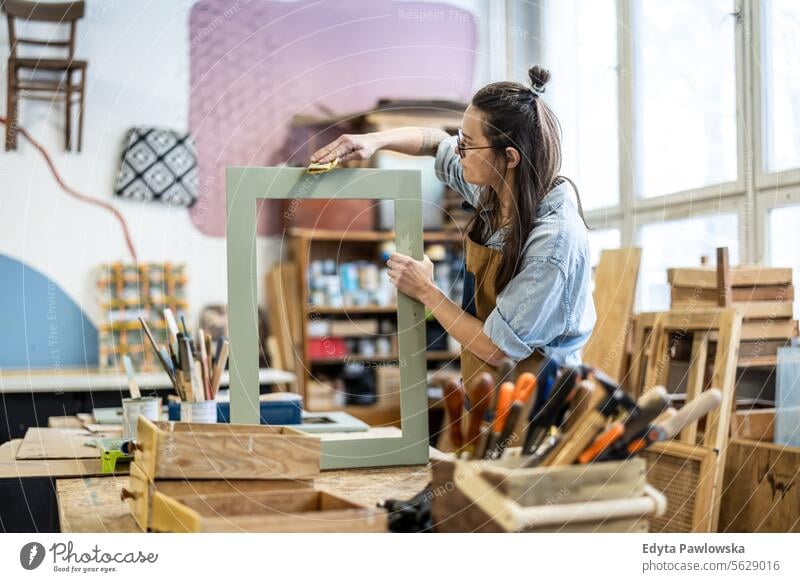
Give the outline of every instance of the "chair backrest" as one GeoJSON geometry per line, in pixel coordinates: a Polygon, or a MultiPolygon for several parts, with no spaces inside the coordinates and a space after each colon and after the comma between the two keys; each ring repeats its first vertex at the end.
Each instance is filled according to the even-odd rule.
{"type": "Polygon", "coordinates": [[[71,2],[54,3],[48,2],[38,2],[26,0],[4,0],[3,9],[7,16],[10,48],[10,57],[16,57],[16,50],[18,45],[28,45],[46,48],[62,48],[66,50],[66,58],[71,59],[74,55],[76,31],[76,21],[83,17],[85,10],[85,2],[82,0],[71,2]],[[64,40],[40,39],[17,37],[15,23],[16,18],[34,22],[45,22],[69,25],[69,31],[68,38],[64,40]]]}

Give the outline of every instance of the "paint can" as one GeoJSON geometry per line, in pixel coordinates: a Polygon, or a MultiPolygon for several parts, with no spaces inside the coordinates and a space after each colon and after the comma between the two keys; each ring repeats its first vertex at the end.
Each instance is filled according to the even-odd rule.
{"type": "Polygon", "coordinates": [[[181,421],[186,422],[212,424],[217,423],[217,402],[212,400],[197,402],[181,402],[181,421]]]}
{"type": "Polygon", "coordinates": [[[139,415],[143,416],[149,420],[156,422],[160,420],[162,401],[160,397],[151,396],[153,397],[127,398],[122,400],[123,412],[123,439],[134,439],[136,436],[137,425],[139,415]]]}

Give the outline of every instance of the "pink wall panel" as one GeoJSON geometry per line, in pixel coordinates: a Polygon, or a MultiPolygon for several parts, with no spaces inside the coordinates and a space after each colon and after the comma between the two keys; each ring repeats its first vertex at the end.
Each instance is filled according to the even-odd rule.
{"type": "MultiPolygon", "coordinates": [[[[197,142],[200,174],[200,201],[190,210],[194,224],[206,235],[225,236],[224,167],[231,165],[275,165],[287,160],[287,127],[295,113],[323,114],[325,110],[340,114],[372,107],[379,98],[434,98],[468,101],[471,96],[476,42],[475,25],[469,13],[444,4],[382,0],[339,0],[294,2],[202,0],[193,7],[190,16],[191,91],[189,124],[197,142]]],[[[260,214],[259,234],[280,233],[280,205],[269,204],[260,214]]]]}

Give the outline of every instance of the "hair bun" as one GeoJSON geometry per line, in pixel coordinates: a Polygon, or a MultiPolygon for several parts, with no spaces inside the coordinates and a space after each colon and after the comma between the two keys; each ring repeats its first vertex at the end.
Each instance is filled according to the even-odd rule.
{"type": "Polygon", "coordinates": [[[551,75],[549,70],[537,64],[532,66],[529,70],[528,73],[532,91],[537,95],[544,93],[546,85],[549,82],[551,75]]]}

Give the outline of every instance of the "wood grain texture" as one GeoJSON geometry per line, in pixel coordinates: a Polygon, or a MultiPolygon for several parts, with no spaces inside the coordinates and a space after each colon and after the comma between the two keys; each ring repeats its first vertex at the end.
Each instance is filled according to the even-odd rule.
{"type": "Polygon", "coordinates": [[[113,532],[135,532],[139,530],[126,502],[120,500],[120,490],[128,481],[127,476],[121,477],[106,476],[100,477],[60,479],[56,481],[56,491],[59,502],[59,512],[61,532],[94,532],[98,533],[113,532]]]}
{"type": "Polygon", "coordinates": [[[602,370],[614,379],[621,379],[624,373],[626,340],[631,328],[631,319],[641,258],[641,249],[636,247],[603,251],[595,273],[595,290],[593,296],[597,318],[595,327],[583,351],[583,361],[602,370]]]}
{"type": "Polygon", "coordinates": [[[320,439],[289,428],[253,425],[209,425],[186,423],[152,423],[140,417],[138,429],[136,457],[149,478],[212,479],[312,479],[320,472],[320,439]]]}
{"type": "MultiPolygon", "coordinates": [[[[739,266],[730,268],[730,282],[732,287],[746,287],[770,285],[784,285],[792,283],[792,268],[781,268],[757,266],[739,266]]],[[[699,288],[706,289],[716,289],[718,284],[716,267],[698,268],[673,268],[667,269],[667,277],[670,284],[677,287],[699,288]]]]}
{"type": "Polygon", "coordinates": [[[362,506],[330,492],[314,490],[288,492],[284,491],[229,494],[217,494],[171,497],[158,493],[154,494],[152,524],[153,530],[167,532],[361,532],[379,533],[387,531],[386,512],[377,508],[362,506]]]}
{"type": "Polygon", "coordinates": [[[99,449],[86,444],[93,442],[99,436],[89,433],[83,429],[73,429],[41,428],[33,427],[28,429],[22,442],[17,451],[16,458],[20,460],[49,459],[84,459],[99,458],[99,449]]]}
{"type": "Polygon", "coordinates": [[[720,511],[719,532],[800,532],[800,448],[734,438],[729,444],[726,461],[725,484],[720,511]]]}
{"type": "MultiPolygon", "coordinates": [[[[645,463],[640,459],[617,462],[597,463],[586,466],[580,465],[518,469],[522,459],[505,459],[498,461],[472,462],[470,470],[477,471],[499,491],[523,507],[608,500],[642,496],[644,489],[645,463]]],[[[435,530],[441,532],[472,532],[491,533],[504,531],[497,523],[460,490],[454,476],[455,464],[451,458],[433,462],[433,487],[434,493],[432,509],[435,530]]],[[[554,527],[525,529],[524,531],[569,532],[642,531],[642,520],[616,519],[579,524],[565,523],[554,527]]]]}
{"type": "MultiPolygon", "coordinates": [[[[739,309],[742,314],[744,320],[774,319],[787,318],[791,318],[793,314],[793,306],[791,301],[758,301],[734,302],[730,305],[739,309]]],[[[697,300],[673,300],[671,304],[671,309],[711,308],[716,307],[716,300],[701,301],[697,300]]]]}
{"type": "Polygon", "coordinates": [[[77,477],[97,475],[102,474],[101,467],[101,461],[99,457],[87,459],[47,459],[19,460],[15,457],[23,439],[14,439],[0,445],[0,479],[20,479],[30,477],[77,477]]]}
{"type": "MultiPolygon", "coordinates": [[[[765,286],[741,287],[733,287],[731,291],[731,300],[734,304],[738,302],[759,301],[792,301],[794,297],[794,285],[763,285],[765,286]]],[[[718,300],[718,295],[716,288],[706,289],[691,287],[680,287],[672,286],[671,291],[671,301],[680,301],[699,302],[717,304],[718,300]]]]}

